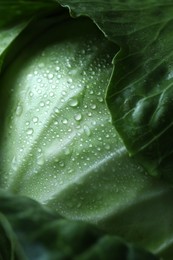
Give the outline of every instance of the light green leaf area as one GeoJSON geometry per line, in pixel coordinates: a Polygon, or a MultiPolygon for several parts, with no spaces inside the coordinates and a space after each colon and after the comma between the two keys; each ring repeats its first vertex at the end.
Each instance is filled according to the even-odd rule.
{"type": "MultiPolygon", "coordinates": [[[[71,26],[71,20],[61,28],[55,25],[34,42],[28,44],[28,50],[22,52],[4,76],[1,82],[2,100],[4,110],[1,115],[1,119],[5,127],[2,131],[2,143],[4,148],[1,152],[4,171],[6,178],[4,180],[5,186],[15,191],[25,190],[25,194],[31,194],[32,190],[36,191],[34,197],[44,201],[50,196],[54,195],[54,188],[58,185],[58,192],[69,182],[74,180],[74,176],[90,171],[90,167],[95,168],[99,161],[106,160],[105,155],[109,158],[112,154],[112,144],[111,138],[116,134],[110,122],[110,117],[104,101],[104,89],[103,87],[107,85],[112,69],[111,61],[113,56],[113,46],[103,38],[92,23],[82,22],[73,22],[71,26]],[[80,33],[75,31],[75,25],[84,32],[80,33]],[[38,182],[41,183],[42,189],[38,190],[38,182]],[[96,46],[100,40],[99,48],[96,46]],[[96,74],[96,68],[100,73],[96,74]],[[32,49],[29,48],[32,43],[32,49]],[[27,175],[23,173],[27,171],[27,175]]],[[[121,143],[118,137],[116,144],[120,146],[121,143]]]]}
{"type": "Polygon", "coordinates": [[[173,152],[173,141],[172,137],[173,127],[172,113],[173,105],[172,99],[173,95],[173,85],[172,46],[173,36],[172,32],[173,24],[173,3],[169,0],[155,0],[133,1],[129,0],[125,1],[112,0],[108,1],[95,1],[94,5],[89,1],[66,0],[68,1],[58,1],[62,4],[70,7],[72,14],[77,16],[86,15],[92,18],[109,38],[120,46],[121,50],[114,60],[115,69],[108,89],[107,98],[108,105],[112,115],[113,123],[121,136],[130,154],[138,159],[139,163],[143,165],[152,176],[161,176],[172,185],[173,181],[173,162],[172,158],[173,152]]]}
{"type": "Polygon", "coordinates": [[[96,28],[94,24],[86,19],[67,19],[51,26],[48,30],[39,27],[45,23],[35,23],[33,33],[38,32],[38,37],[29,39],[27,48],[21,50],[14,62],[9,65],[1,76],[0,89],[1,110],[0,115],[1,124],[0,167],[1,171],[0,178],[1,188],[15,193],[33,198],[67,218],[85,221],[96,224],[106,230],[141,245],[154,252],[159,253],[172,245],[172,220],[173,210],[172,206],[173,191],[168,188],[166,184],[156,181],[145,175],[143,170],[134,160],[130,158],[119,136],[111,123],[111,117],[105,102],[106,91],[112,71],[112,58],[118,50],[115,45],[107,41],[100,31],[96,28]]]}

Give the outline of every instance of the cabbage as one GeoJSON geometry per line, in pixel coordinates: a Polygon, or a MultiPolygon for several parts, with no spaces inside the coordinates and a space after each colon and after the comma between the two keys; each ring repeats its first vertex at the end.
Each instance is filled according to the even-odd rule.
{"type": "Polygon", "coordinates": [[[1,104],[0,117],[1,122],[0,135],[0,220],[2,248],[1,259],[128,259],[171,259],[173,251],[173,228],[172,151],[172,80],[172,10],[173,6],[170,1],[144,1],[140,4],[136,1],[55,1],[23,1],[2,1],[0,8],[0,95],[1,104]],[[30,228],[24,223],[30,223],[30,228]],[[50,240],[53,235],[55,241],[50,240]]]}

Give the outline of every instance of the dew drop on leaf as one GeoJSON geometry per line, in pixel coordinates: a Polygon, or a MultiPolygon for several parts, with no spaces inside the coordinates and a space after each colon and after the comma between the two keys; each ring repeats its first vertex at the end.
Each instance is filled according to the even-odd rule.
{"type": "Polygon", "coordinates": [[[49,74],[48,75],[48,79],[53,79],[54,75],[51,73],[49,74]]]}
{"type": "Polygon", "coordinates": [[[76,121],[80,121],[82,119],[82,115],[79,113],[80,114],[76,114],[74,117],[76,121]]]}
{"type": "Polygon", "coordinates": [[[37,158],[37,164],[41,166],[42,165],[43,165],[45,161],[44,162],[44,158],[43,154],[40,154],[37,158]]]}
{"type": "Polygon", "coordinates": [[[68,84],[71,84],[73,81],[70,77],[67,81],[68,84]]]}
{"type": "Polygon", "coordinates": [[[38,122],[38,117],[33,117],[33,122],[36,123],[38,122]]]}
{"type": "Polygon", "coordinates": [[[52,92],[50,92],[50,97],[53,97],[54,95],[54,93],[52,92]]]}
{"type": "Polygon", "coordinates": [[[13,170],[16,171],[18,168],[18,162],[16,157],[14,156],[12,160],[12,164],[11,165],[13,170]]]}
{"type": "Polygon", "coordinates": [[[89,136],[91,135],[91,131],[89,127],[85,125],[84,127],[84,131],[88,137],[89,136]]]}
{"type": "Polygon", "coordinates": [[[111,148],[109,144],[106,144],[105,146],[106,150],[110,150],[110,148],[111,148]]]}
{"type": "Polygon", "coordinates": [[[65,165],[66,164],[62,161],[60,161],[59,164],[60,167],[64,167],[65,165]]]}
{"type": "Polygon", "coordinates": [[[58,114],[59,112],[60,114],[60,110],[59,109],[55,107],[54,112],[58,114]]]}
{"type": "Polygon", "coordinates": [[[16,109],[16,115],[19,116],[22,114],[23,110],[22,106],[20,105],[18,105],[16,109]]]}
{"type": "Polygon", "coordinates": [[[45,105],[45,104],[42,100],[40,103],[41,108],[42,107],[46,106],[45,105]]]}
{"type": "Polygon", "coordinates": [[[68,122],[68,120],[66,118],[62,120],[63,125],[64,124],[67,124],[68,122]]]}
{"type": "Polygon", "coordinates": [[[78,100],[75,98],[74,98],[70,100],[69,105],[72,107],[76,107],[78,104],[78,100]]]}
{"type": "Polygon", "coordinates": [[[58,66],[54,69],[57,71],[61,70],[60,69],[60,67],[58,66]]]}
{"type": "Polygon", "coordinates": [[[33,128],[28,128],[26,133],[28,134],[26,135],[32,135],[34,131],[33,128]]]}
{"type": "Polygon", "coordinates": [[[92,110],[96,109],[96,104],[92,104],[91,107],[91,109],[94,109],[92,110]]]}
{"type": "Polygon", "coordinates": [[[42,68],[46,65],[43,63],[39,63],[38,66],[40,68],[42,68]]]}

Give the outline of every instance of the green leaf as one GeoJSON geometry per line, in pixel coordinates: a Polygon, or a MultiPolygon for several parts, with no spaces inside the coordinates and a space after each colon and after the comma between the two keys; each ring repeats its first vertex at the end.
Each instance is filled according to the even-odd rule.
{"type": "Polygon", "coordinates": [[[0,255],[1,259],[38,260],[38,259],[51,260],[61,260],[74,259],[78,260],[105,259],[106,256],[109,260],[114,259],[131,260],[140,259],[157,260],[157,257],[145,251],[130,244],[127,244],[114,236],[108,236],[98,230],[92,226],[84,223],[69,221],[58,217],[34,201],[25,197],[13,196],[2,191],[0,191],[0,234],[1,248],[0,255]]]}
{"type": "Polygon", "coordinates": [[[5,29],[1,29],[0,32],[0,43],[1,41],[0,48],[0,56],[3,52],[10,44],[23,29],[25,25],[25,23],[23,23],[21,24],[15,25],[14,27],[5,29]]]}
{"type": "MultiPolygon", "coordinates": [[[[10,1],[0,1],[0,71],[1,71],[5,60],[9,58],[6,55],[7,50],[12,44],[13,48],[13,51],[11,51],[12,55],[10,55],[14,58],[18,50],[25,46],[26,40],[28,37],[21,39],[20,35],[26,28],[30,21],[35,20],[39,20],[43,16],[45,17],[48,13],[49,15],[51,11],[58,16],[63,12],[61,7],[53,1],[49,2],[43,0],[39,1],[33,1],[35,2],[24,0],[26,1],[10,1]],[[13,41],[17,39],[14,47],[13,45],[13,41]]],[[[30,36],[30,32],[28,29],[28,33],[30,36]]],[[[32,30],[33,32],[33,27],[32,30]]],[[[26,31],[25,34],[26,36],[26,31]]]]}
{"type": "MultiPolygon", "coordinates": [[[[15,191],[25,190],[25,194],[30,194],[32,189],[37,190],[36,198],[40,198],[43,201],[54,194],[56,182],[62,187],[78,174],[83,174],[88,170],[88,166],[92,167],[105,157],[105,152],[109,158],[112,152],[111,148],[112,142],[111,136],[115,136],[115,132],[109,121],[110,118],[104,102],[104,91],[101,87],[108,84],[112,68],[111,62],[112,48],[112,44],[106,41],[102,35],[92,23],[87,20],[71,21],[71,19],[64,22],[64,26],[61,26],[62,21],[53,17],[49,19],[53,21],[46,31],[42,34],[43,28],[47,27],[48,21],[41,21],[33,26],[36,32],[38,28],[38,36],[36,41],[31,36],[31,41],[28,46],[32,44],[32,49],[25,48],[6,71],[1,82],[1,98],[4,109],[1,110],[1,121],[4,127],[1,128],[1,136],[2,146],[1,153],[2,171],[5,175],[3,180],[4,186],[15,191]],[[38,180],[44,188],[38,190],[37,186],[38,180]],[[96,74],[94,70],[96,65],[100,73],[96,74]],[[105,136],[106,132],[106,141],[102,140],[105,136]],[[64,177],[64,172],[69,173],[64,177]],[[27,174],[22,174],[27,170],[27,174]],[[96,46],[99,42],[99,48],[96,46]]],[[[121,144],[119,138],[115,143],[121,144]]]]}
{"type": "Polygon", "coordinates": [[[10,224],[6,218],[1,212],[0,215],[0,259],[26,259],[24,256],[23,252],[22,252],[20,247],[16,236],[10,224]]]}
{"type": "Polygon", "coordinates": [[[62,4],[70,7],[74,16],[86,15],[92,18],[109,38],[120,46],[121,50],[114,60],[114,71],[107,95],[107,102],[112,115],[113,123],[120,134],[131,156],[135,156],[138,160],[147,170],[153,176],[161,175],[172,185],[173,178],[172,175],[173,165],[172,161],[173,147],[172,131],[173,133],[172,108],[172,42],[173,36],[172,32],[173,20],[173,6],[172,1],[152,0],[154,1],[146,0],[141,2],[135,1],[127,1],[123,2],[113,0],[109,1],[95,1],[94,5],[89,1],[60,1],[62,4]]]}
{"type": "Polygon", "coordinates": [[[0,0],[0,28],[9,27],[14,26],[14,24],[17,24],[22,21],[26,21],[27,19],[31,19],[33,16],[51,9],[54,7],[55,8],[59,8],[59,5],[53,0],[45,1],[47,0],[0,0]]]}

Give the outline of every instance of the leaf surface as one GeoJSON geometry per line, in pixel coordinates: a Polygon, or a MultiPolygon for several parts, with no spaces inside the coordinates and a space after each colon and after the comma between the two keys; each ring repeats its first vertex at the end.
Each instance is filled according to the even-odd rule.
{"type": "Polygon", "coordinates": [[[29,259],[36,260],[40,259],[49,260],[62,260],[71,259],[78,260],[103,259],[103,257],[109,257],[110,260],[121,258],[123,260],[135,260],[139,259],[157,260],[157,257],[131,244],[128,244],[114,236],[108,236],[96,229],[94,226],[78,222],[66,220],[56,216],[39,204],[28,198],[20,196],[14,196],[1,190],[0,193],[0,242],[1,240],[0,249],[1,249],[0,254],[1,259],[17,259],[24,260],[29,259]]]}
{"type": "Polygon", "coordinates": [[[95,1],[94,5],[89,1],[58,1],[62,4],[69,7],[74,16],[86,15],[92,18],[103,31],[108,38],[120,46],[120,51],[114,60],[115,69],[107,93],[107,102],[112,115],[112,119],[115,126],[123,140],[131,156],[135,156],[138,160],[152,176],[161,176],[168,181],[172,186],[172,174],[173,166],[172,162],[173,146],[172,131],[173,133],[172,108],[172,95],[173,91],[172,84],[172,77],[173,73],[172,62],[172,42],[173,36],[172,32],[173,20],[173,6],[172,1],[154,0],[153,1],[147,0],[141,2],[135,1],[118,1],[114,0],[106,1],[95,1]]]}

